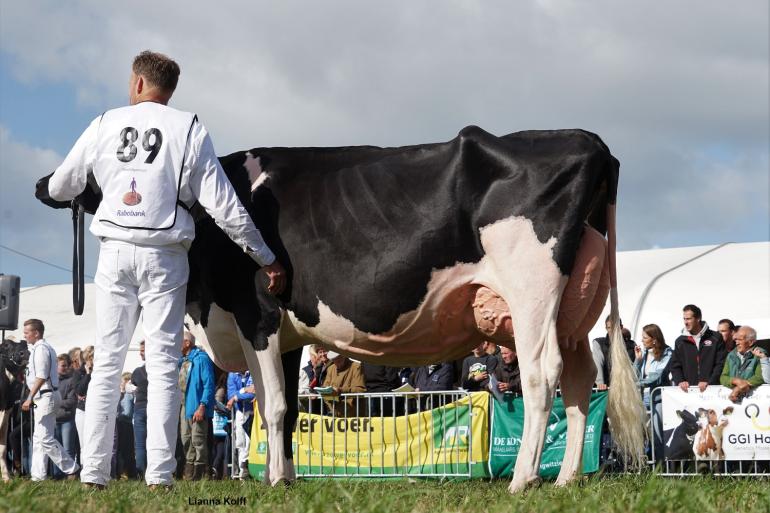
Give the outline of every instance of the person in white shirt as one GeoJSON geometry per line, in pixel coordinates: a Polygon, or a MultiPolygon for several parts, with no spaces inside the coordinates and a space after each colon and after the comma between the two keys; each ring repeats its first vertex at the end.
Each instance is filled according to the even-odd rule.
{"type": "Polygon", "coordinates": [[[30,319],[24,322],[23,329],[24,338],[31,347],[27,375],[27,381],[30,391],[28,398],[22,405],[22,411],[28,411],[33,407],[33,445],[31,458],[31,481],[41,481],[46,479],[48,457],[70,479],[76,479],[79,468],[77,464],[58,441],[54,437],[56,418],[56,410],[60,401],[58,389],[57,356],[54,350],[44,339],[44,324],[39,319],[30,319]]]}
{"type": "Polygon", "coordinates": [[[763,380],[765,384],[770,384],[770,358],[763,348],[759,347],[754,347],[752,351],[755,357],[759,358],[760,363],[761,367],[761,373],[763,380]]]}
{"type": "Polygon", "coordinates": [[[89,181],[99,186],[103,196],[89,229],[101,242],[96,278],[97,342],[93,374],[87,397],[82,482],[102,489],[109,479],[118,386],[126,352],[141,311],[146,341],[146,366],[148,378],[148,407],[146,483],[152,488],[171,486],[176,463],[174,456],[178,426],[177,363],[180,357],[188,268],[187,252],[195,236],[194,221],[188,210],[197,201],[229,237],[260,265],[269,279],[268,292],[278,295],[285,286],[285,271],[264,242],[223,171],[207,131],[194,114],[167,107],[178,82],[179,66],[166,56],[145,50],[134,59],[129,84],[129,106],[107,111],[92,122],[51,177],[48,186],[51,199],[65,202],[81,194],[89,181]]]}

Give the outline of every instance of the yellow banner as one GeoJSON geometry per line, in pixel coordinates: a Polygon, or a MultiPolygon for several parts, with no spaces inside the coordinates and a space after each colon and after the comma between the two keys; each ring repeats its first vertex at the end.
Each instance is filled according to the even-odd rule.
{"type": "MultiPolygon", "coordinates": [[[[482,477],[487,475],[488,445],[489,393],[481,392],[472,394],[442,407],[398,417],[334,417],[300,412],[293,440],[295,465],[298,476],[327,475],[331,474],[348,475],[364,474],[373,476],[414,475],[446,475],[482,477]]],[[[260,479],[263,475],[266,461],[267,437],[257,412],[252,428],[249,463],[252,473],[260,479]]]]}

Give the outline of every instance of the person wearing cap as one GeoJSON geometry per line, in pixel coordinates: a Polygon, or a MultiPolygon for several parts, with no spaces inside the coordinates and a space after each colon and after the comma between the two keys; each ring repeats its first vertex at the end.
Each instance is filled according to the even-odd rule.
{"type": "Polygon", "coordinates": [[[75,479],[79,470],[78,465],[54,436],[57,406],[61,401],[58,390],[59,380],[57,370],[57,354],[44,338],[44,325],[39,319],[28,319],[23,326],[24,338],[31,347],[27,376],[27,383],[30,388],[28,399],[22,404],[22,410],[26,412],[34,406],[34,421],[31,477],[31,481],[41,481],[46,479],[48,457],[70,479],[75,479]]]}
{"type": "MultiPolygon", "coordinates": [[[[366,391],[364,375],[360,363],[354,362],[347,357],[334,351],[329,351],[327,355],[331,364],[327,369],[326,376],[323,383],[323,387],[333,387],[335,395],[350,393],[362,393],[366,391]]],[[[333,400],[331,405],[336,416],[355,416],[358,414],[365,414],[365,412],[357,412],[354,406],[355,403],[353,398],[348,398],[344,401],[338,400],[333,400]]]]}

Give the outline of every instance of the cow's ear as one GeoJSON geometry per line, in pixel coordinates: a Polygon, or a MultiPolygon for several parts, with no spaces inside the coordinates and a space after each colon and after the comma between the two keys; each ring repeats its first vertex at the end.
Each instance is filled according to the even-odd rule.
{"type": "Polygon", "coordinates": [[[102,199],[102,195],[101,190],[96,190],[90,182],[81,194],[75,198],[76,202],[83,206],[84,210],[88,213],[94,215],[102,199]]]}

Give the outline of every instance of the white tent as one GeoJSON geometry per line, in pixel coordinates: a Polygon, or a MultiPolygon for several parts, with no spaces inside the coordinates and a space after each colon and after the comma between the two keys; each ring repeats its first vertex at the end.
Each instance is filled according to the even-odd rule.
{"type": "MultiPolygon", "coordinates": [[[[702,308],[704,318],[714,330],[720,318],[730,318],[737,324],[747,324],[757,329],[759,338],[770,338],[770,242],[759,242],[623,252],[617,253],[620,313],[626,327],[630,329],[635,340],[641,341],[641,328],[647,323],[657,323],[660,327],[670,345],[682,329],[682,307],[690,302],[702,308]]],[[[39,318],[45,323],[47,339],[58,352],[64,352],[74,346],[84,347],[95,342],[94,284],[86,284],[86,303],[83,315],[78,317],[72,314],[71,285],[64,284],[27,288],[21,291],[20,322],[28,318],[39,318]]],[[[125,366],[125,370],[131,370],[140,364],[136,343],[144,337],[140,326],[134,333],[125,366]]],[[[591,338],[604,335],[604,320],[609,310],[608,306],[591,333],[591,338]]],[[[23,338],[20,330],[6,333],[19,339],[23,338]]]]}
{"type": "MultiPolygon", "coordinates": [[[[757,330],[759,338],[770,338],[770,242],[730,243],[718,245],[622,252],[618,253],[618,283],[620,315],[625,327],[631,330],[633,339],[640,342],[642,326],[653,323],[660,326],[668,344],[672,344],[683,328],[682,309],[686,304],[696,304],[702,311],[703,319],[716,331],[719,319],[728,318],[738,325],[749,325],[757,330]]],[[[604,320],[609,313],[609,302],[599,321],[590,334],[592,338],[604,335],[604,320]]]]}
{"type": "MultiPolygon", "coordinates": [[[[25,319],[34,318],[42,320],[45,326],[45,338],[53,346],[57,353],[65,352],[76,346],[83,348],[96,343],[96,316],[94,306],[96,288],[93,283],[85,284],[85,306],[82,316],[74,316],[72,302],[72,285],[62,284],[23,288],[20,295],[19,316],[19,326],[17,330],[6,332],[6,336],[14,336],[18,341],[23,339],[22,325],[25,319]]],[[[144,337],[140,325],[133,336],[123,370],[132,370],[141,364],[141,360],[138,353],[138,342],[144,337]]]]}

